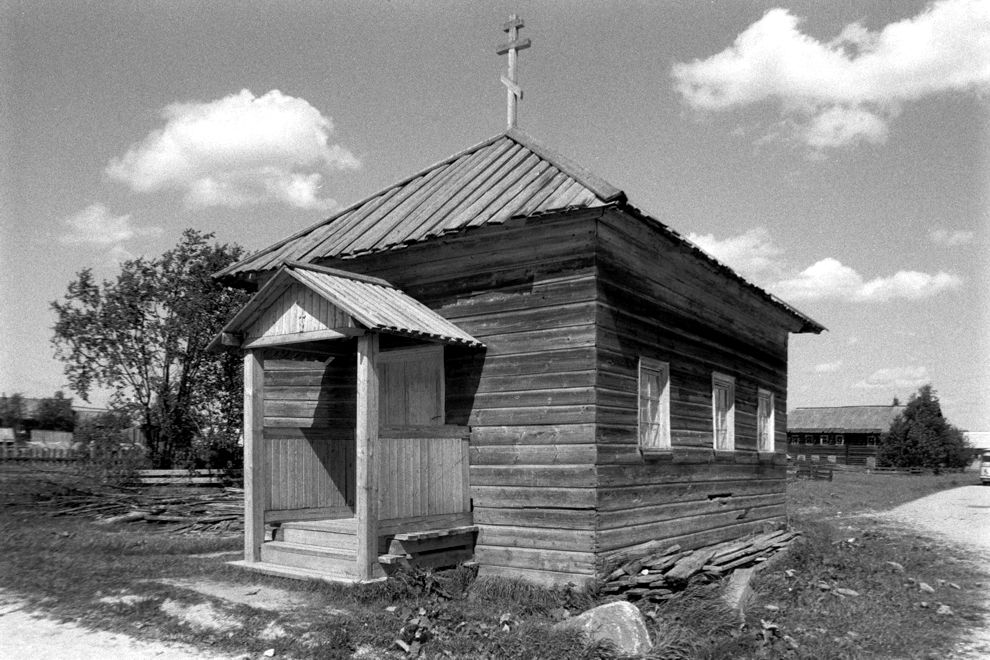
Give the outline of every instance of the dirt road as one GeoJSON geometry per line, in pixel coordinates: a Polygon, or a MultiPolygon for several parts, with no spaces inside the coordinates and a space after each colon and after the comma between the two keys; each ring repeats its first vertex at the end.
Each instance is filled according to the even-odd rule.
{"type": "MultiPolygon", "coordinates": [[[[985,575],[990,571],[990,487],[978,486],[966,486],[936,493],[897,507],[878,517],[895,523],[912,527],[920,533],[966,549],[970,552],[975,567],[985,575]]],[[[948,657],[958,660],[973,660],[990,658],[990,620],[985,620],[984,624],[956,647],[954,654],[948,657]]],[[[983,577],[986,589],[985,611],[990,612],[990,586],[983,577]]]]}
{"type": "Polygon", "coordinates": [[[71,623],[63,623],[39,614],[31,613],[23,609],[23,603],[0,591],[0,658],[29,658],[33,660],[62,660],[68,658],[75,660],[104,660],[108,658],[119,658],[131,660],[230,660],[232,656],[221,656],[207,653],[188,646],[166,644],[161,642],[138,640],[122,634],[88,630],[71,623]]]}
{"type": "Polygon", "coordinates": [[[985,561],[990,562],[990,487],[973,485],[939,492],[900,506],[882,516],[893,521],[909,524],[919,530],[971,548],[982,555],[985,561]]]}

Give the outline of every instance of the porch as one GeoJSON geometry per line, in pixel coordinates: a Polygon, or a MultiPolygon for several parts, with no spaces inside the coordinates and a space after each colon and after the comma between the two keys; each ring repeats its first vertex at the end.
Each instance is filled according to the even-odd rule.
{"type": "Polygon", "coordinates": [[[294,263],[281,269],[228,325],[220,341],[244,349],[244,416],[245,542],[242,566],[279,575],[343,581],[369,580],[383,576],[390,565],[411,561],[425,567],[455,563],[471,557],[474,537],[469,484],[469,427],[445,425],[444,343],[481,345],[450,323],[383,281],[294,263]]]}

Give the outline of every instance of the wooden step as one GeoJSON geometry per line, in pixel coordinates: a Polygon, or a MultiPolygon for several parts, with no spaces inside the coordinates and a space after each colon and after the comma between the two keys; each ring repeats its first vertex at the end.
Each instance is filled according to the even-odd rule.
{"type": "Polygon", "coordinates": [[[354,553],[357,547],[357,538],[355,530],[349,531],[338,526],[328,527],[316,525],[293,524],[284,524],[276,530],[274,540],[303,545],[310,545],[354,553]]]}
{"type": "Polygon", "coordinates": [[[313,580],[335,583],[354,584],[362,581],[352,577],[327,573],[265,562],[247,562],[239,559],[238,561],[226,562],[230,565],[269,575],[294,579],[313,580]]]}
{"type": "Polygon", "coordinates": [[[472,559],[474,555],[475,534],[478,528],[472,525],[394,534],[387,553],[379,557],[380,564],[394,568],[438,568],[452,566],[472,559]]]}
{"type": "Polygon", "coordinates": [[[356,572],[356,555],[352,552],[310,545],[280,541],[272,541],[261,544],[261,561],[267,563],[304,569],[325,575],[354,578],[356,572]]]}
{"type": "Polygon", "coordinates": [[[470,533],[477,532],[478,528],[475,524],[455,527],[400,533],[394,535],[394,540],[405,541],[420,541],[470,533]]]}
{"type": "Polygon", "coordinates": [[[388,548],[389,554],[416,554],[460,547],[473,547],[477,527],[472,525],[452,528],[395,534],[388,548]]]}

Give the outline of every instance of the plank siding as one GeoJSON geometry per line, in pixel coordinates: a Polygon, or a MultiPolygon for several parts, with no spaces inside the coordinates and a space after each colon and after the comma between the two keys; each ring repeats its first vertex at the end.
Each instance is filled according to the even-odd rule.
{"type": "MultiPolygon", "coordinates": [[[[598,245],[599,291],[597,353],[597,425],[596,552],[599,559],[649,540],[685,541],[687,547],[734,538],[743,529],[783,520],[785,474],[782,462],[756,452],[756,412],[758,387],[774,392],[777,409],[786,409],[787,334],[793,323],[752,292],[722,276],[645,222],[609,213],[600,220],[598,245]],[[638,390],[637,371],[640,355],[669,363],[671,451],[660,457],[644,457],[638,447],[637,420],[638,390]],[[712,375],[714,371],[735,377],[735,446],[732,452],[714,452],[712,412],[712,375]]],[[[786,429],[778,411],[775,435],[786,429]]]]}
{"type": "Polygon", "coordinates": [[[325,263],[329,265],[384,278],[436,311],[485,344],[485,352],[448,347],[445,352],[446,424],[470,426],[470,479],[474,521],[479,527],[475,557],[490,570],[550,572],[565,581],[587,579],[594,571],[595,442],[597,281],[594,250],[596,221],[602,211],[510,221],[499,227],[484,227],[446,238],[444,243],[415,245],[389,253],[325,263]]]}
{"type": "Polygon", "coordinates": [[[328,345],[326,357],[306,359],[267,358],[265,365],[263,448],[266,468],[265,511],[272,512],[314,510],[310,517],[318,517],[322,509],[353,509],[355,498],[355,446],[354,441],[356,369],[352,342],[342,341],[328,345]]]}

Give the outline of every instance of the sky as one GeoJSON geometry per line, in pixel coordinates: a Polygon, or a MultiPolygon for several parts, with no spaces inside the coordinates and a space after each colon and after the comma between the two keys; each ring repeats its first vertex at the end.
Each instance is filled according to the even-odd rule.
{"type": "Polygon", "coordinates": [[[123,259],[162,254],[191,226],[254,252],[342,207],[505,129],[505,58],[496,55],[509,14],[520,14],[533,45],[519,54],[519,128],[625,191],[631,202],[828,328],[822,335],[793,335],[789,347],[788,407],[887,404],[931,382],[951,423],[972,432],[990,429],[990,0],[829,1],[490,2],[182,1],[165,2],[0,0],[0,391],[39,397],[67,387],[61,364],[53,358],[51,301],[60,300],[79,270],[91,267],[98,278],[113,278],[123,259]]]}

